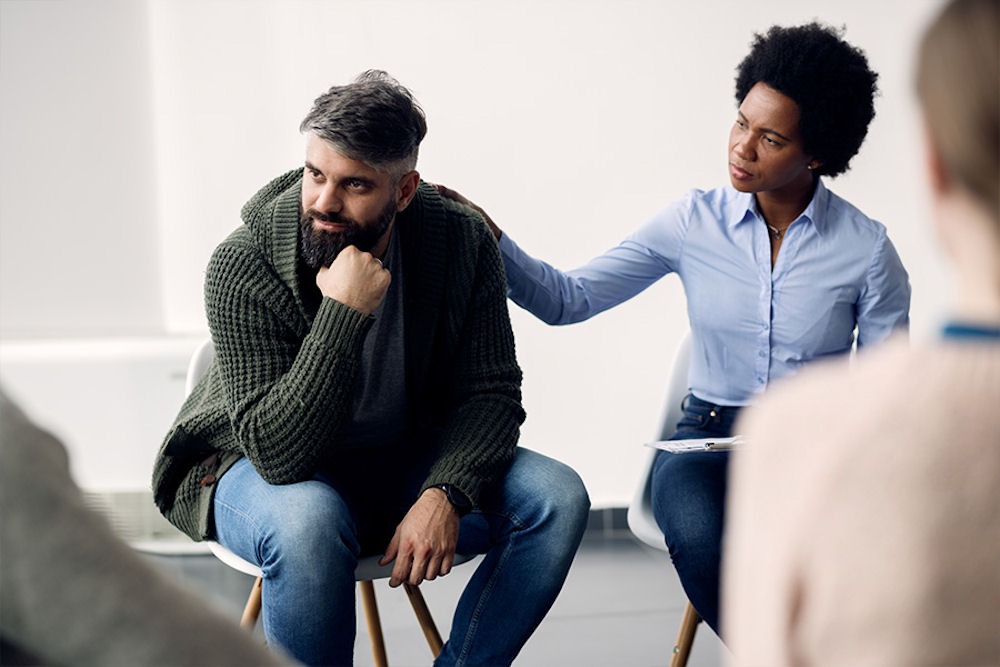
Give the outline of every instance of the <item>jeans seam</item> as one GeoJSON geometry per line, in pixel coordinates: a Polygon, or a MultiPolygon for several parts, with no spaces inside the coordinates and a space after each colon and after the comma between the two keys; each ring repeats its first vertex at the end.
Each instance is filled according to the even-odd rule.
{"type": "MultiPolygon", "coordinates": [[[[262,528],[254,518],[249,514],[217,497],[214,502],[224,507],[230,512],[242,518],[251,527],[252,550],[257,561],[256,565],[261,569],[262,575],[264,574],[263,559],[259,549],[263,541],[262,534],[262,528]]],[[[216,538],[218,538],[218,529],[216,526],[216,538]]]]}
{"type": "Polygon", "coordinates": [[[457,667],[463,665],[472,649],[473,639],[477,632],[480,618],[489,598],[496,586],[496,582],[507,562],[514,545],[513,540],[523,528],[522,523],[515,514],[497,514],[512,524],[515,528],[510,533],[506,546],[498,559],[497,565],[493,569],[489,580],[484,587],[482,592],[471,615],[470,620],[461,649],[456,660],[457,667]]]}

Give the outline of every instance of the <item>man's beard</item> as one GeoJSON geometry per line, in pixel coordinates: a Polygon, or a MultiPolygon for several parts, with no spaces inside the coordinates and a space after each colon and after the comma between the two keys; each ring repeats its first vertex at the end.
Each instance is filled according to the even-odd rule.
{"type": "Polygon", "coordinates": [[[303,261],[311,268],[317,270],[321,267],[329,267],[343,248],[352,245],[365,252],[370,252],[386,232],[395,217],[396,211],[396,202],[391,198],[375,219],[362,223],[335,213],[323,213],[311,208],[300,216],[300,247],[303,261]],[[313,219],[327,222],[348,225],[344,231],[336,232],[313,228],[313,219]]]}

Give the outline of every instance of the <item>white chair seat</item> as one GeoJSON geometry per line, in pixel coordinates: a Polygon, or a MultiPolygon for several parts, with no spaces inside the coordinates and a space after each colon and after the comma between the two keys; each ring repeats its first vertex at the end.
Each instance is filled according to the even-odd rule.
{"type": "MultiPolygon", "coordinates": [[[[252,563],[238,556],[219,543],[212,541],[206,541],[213,555],[229,567],[255,577],[262,577],[262,572],[260,568],[252,563]]],[[[379,556],[371,556],[360,559],[355,571],[355,581],[371,581],[390,577],[392,570],[393,564],[379,565],[379,556]]],[[[470,560],[475,556],[455,554],[453,565],[457,566],[470,560]]]]}

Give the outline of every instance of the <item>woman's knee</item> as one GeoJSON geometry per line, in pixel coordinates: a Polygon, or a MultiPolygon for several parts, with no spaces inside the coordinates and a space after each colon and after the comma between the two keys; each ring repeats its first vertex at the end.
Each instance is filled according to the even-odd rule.
{"type": "Polygon", "coordinates": [[[654,465],[652,481],[651,498],[654,517],[672,554],[688,549],[701,551],[717,549],[721,537],[724,518],[725,492],[725,467],[717,465],[718,461],[698,461],[695,454],[670,455],[664,454],[659,457],[654,465]]]}

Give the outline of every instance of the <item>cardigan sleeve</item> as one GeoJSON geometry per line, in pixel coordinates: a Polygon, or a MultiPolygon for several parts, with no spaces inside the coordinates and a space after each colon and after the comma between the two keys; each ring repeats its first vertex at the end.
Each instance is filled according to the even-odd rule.
{"type": "Polygon", "coordinates": [[[267,482],[274,484],[294,483],[311,477],[328,449],[336,446],[335,434],[348,417],[361,346],[373,318],[325,297],[309,326],[291,292],[251,244],[225,243],[216,250],[208,268],[206,283],[206,301],[210,328],[216,349],[219,380],[238,447],[267,482]]]}

